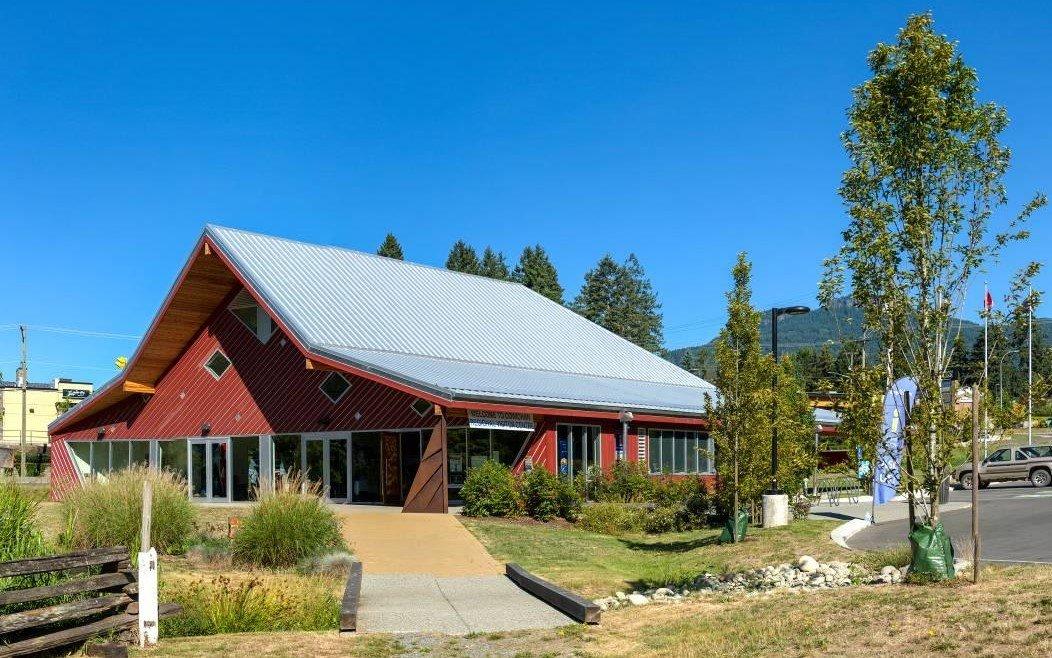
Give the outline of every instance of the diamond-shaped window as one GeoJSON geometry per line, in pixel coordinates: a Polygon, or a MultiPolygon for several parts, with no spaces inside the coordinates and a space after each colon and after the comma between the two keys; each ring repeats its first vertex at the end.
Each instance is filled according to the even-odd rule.
{"type": "Polygon", "coordinates": [[[344,376],[336,372],[332,372],[325,378],[320,387],[323,393],[334,403],[338,402],[343,396],[350,389],[351,385],[344,376]]]}
{"type": "Polygon", "coordinates": [[[204,365],[204,366],[217,381],[225,372],[231,364],[230,359],[220,351],[216,350],[204,365]]]}

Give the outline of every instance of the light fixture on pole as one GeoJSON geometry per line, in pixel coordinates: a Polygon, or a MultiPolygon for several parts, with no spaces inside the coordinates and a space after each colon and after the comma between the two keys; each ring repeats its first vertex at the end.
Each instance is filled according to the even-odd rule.
{"type": "Polygon", "coordinates": [[[634,415],[631,411],[623,410],[619,414],[619,418],[622,424],[622,430],[620,447],[618,447],[616,451],[618,459],[625,459],[625,454],[627,443],[628,427],[634,418],[634,415]]]}
{"type": "Polygon", "coordinates": [[[778,463],[778,437],[777,426],[778,404],[778,322],[781,317],[789,315],[800,315],[809,313],[811,309],[806,306],[799,305],[784,307],[775,307],[771,309],[771,345],[774,364],[772,375],[772,405],[771,414],[772,434],[771,457],[771,485],[769,490],[763,498],[764,527],[773,527],[788,525],[788,498],[779,488],[777,477],[778,463]]]}

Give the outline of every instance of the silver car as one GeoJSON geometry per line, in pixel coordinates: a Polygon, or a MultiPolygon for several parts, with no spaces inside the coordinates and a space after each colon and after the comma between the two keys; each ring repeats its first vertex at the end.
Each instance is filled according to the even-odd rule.
{"type": "MultiPolygon", "coordinates": [[[[1036,487],[1044,487],[1052,484],[1052,446],[1022,446],[999,449],[991,454],[978,465],[978,485],[980,489],[985,488],[992,482],[1020,480],[1028,480],[1036,487]]],[[[955,479],[966,489],[971,489],[975,480],[972,471],[972,465],[969,460],[955,470],[955,479]]]]}

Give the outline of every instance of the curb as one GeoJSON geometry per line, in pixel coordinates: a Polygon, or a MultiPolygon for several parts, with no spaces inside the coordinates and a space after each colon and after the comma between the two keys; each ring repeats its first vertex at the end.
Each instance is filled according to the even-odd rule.
{"type": "Polygon", "coordinates": [[[842,524],[834,529],[830,533],[830,537],[833,542],[845,549],[852,550],[846,541],[855,534],[864,529],[870,526],[870,521],[863,519],[853,519],[842,524]]]}

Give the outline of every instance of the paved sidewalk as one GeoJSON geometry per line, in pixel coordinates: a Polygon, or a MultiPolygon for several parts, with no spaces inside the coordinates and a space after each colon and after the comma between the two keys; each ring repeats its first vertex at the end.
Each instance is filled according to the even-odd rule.
{"type": "Polygon", "coordinates": [[[363,577],[359,613],[359,630],[366,632],[462,634],[556,627],[574,623],[571,619],[521,589],[504,576],[504,565],[493,558],[463,524],[453,514],[403,514],[397,507],[334,506],[344,520],[344,537],[363,564],[363,577]]]}
{"type": "Polygon", "coordinates": [[[575,623],[571,619],[520,589],[504,576],[437,577],[418,574],[404,575],[384,574],[371,576],[366,568],[360,601],[359,631],[392,633],[425,632],[459,634],[559,627],[575,623]]]}
{"type": "Polygon", "coordinates": [[[476,538],[452,514],[402,514],[399,507],[382,507],[342,505],[334,507],[344,518],[344,538],[362,562],[366,574],[423,574],[441,577],[500,575],[504,574],[504,566],[493,558],[476,538]]]}

